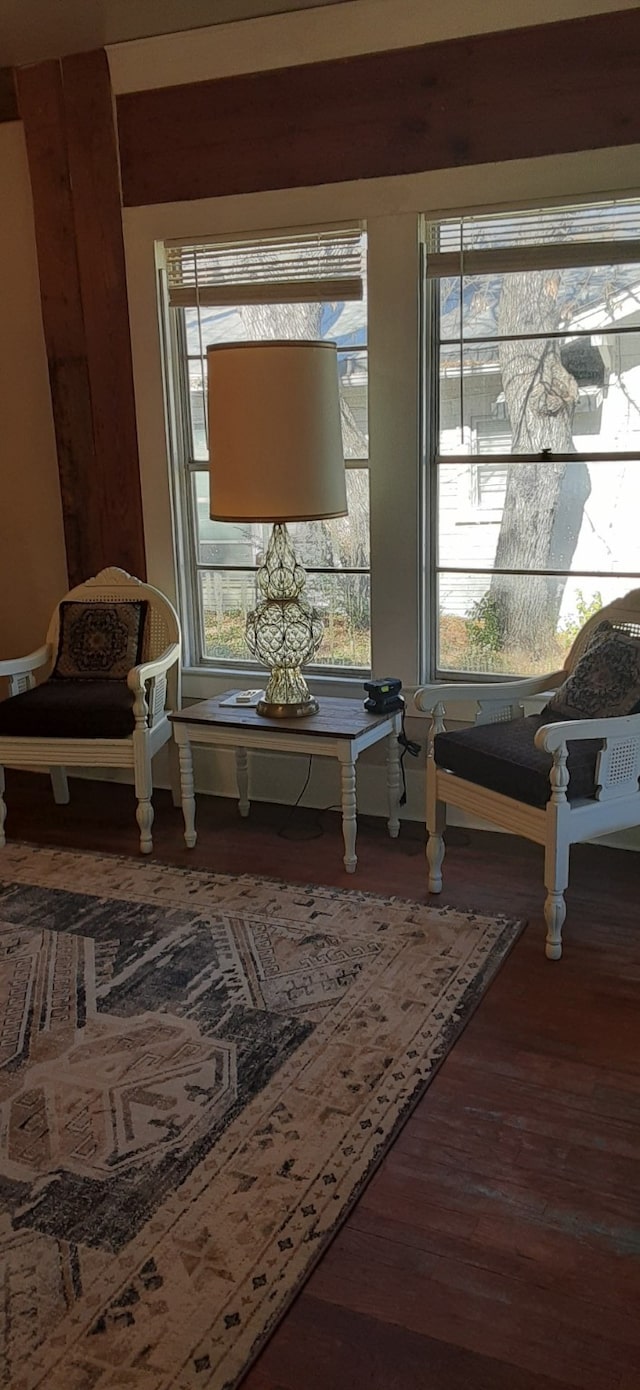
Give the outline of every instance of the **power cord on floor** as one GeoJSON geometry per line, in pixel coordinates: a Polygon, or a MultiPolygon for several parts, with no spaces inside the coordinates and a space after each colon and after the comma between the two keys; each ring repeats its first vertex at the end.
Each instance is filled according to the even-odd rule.
{"type": "Polygon", "coordinates": [[[311,754],[305,780],[294,804],[289,807],[283,821],[277,831],[279,837],[295,841],[305,841],[321,837],[325,832],[322,817],[330,811],[341,811],[341,805],[332,804],[321,808],[307,807],[303,808],[299,805],[311,779],[313,759],[311,754]],[[298,808],[314,812],[314,822],[298,823],[294,826],[291,825],[294,814],[298,808]]]}
{"type": "MultiPolygon", "coordinates": [[[[300,809],[300,804],[311,778],[314,755],[310,755],[305,779],[295,802],[289,808],[277,832],[279,837],[295,841],[305,841],[320,837],[325,833],[322,818],[326,813],[333,811],[341,811],[341,806],[332,804],[322,808],[304,808],[311,810],[315,809],[315,823],[303,825],[298,823],[294,830],[291,824],[296,810],[300,809]]],[[[402,709],[401,731],[397,738],[401,747],[400,764],[403,789],[399,804],[405,806],[407,799],[406,772],[404,762],[406,755],[417,758],[420,753],[420,744],[408,738],[405,728],[405,708],[403,700],[402,709]]]]}
{"type": "Polygon", "coordinates": [[[400,756],[400,764],[403,788],[402,794],[400,798],[400,805],[405,805],[407,800],[406,772],[404,762],[407,753],[413,757],[418,757],[420,753],[420,745],[415,741],[410,740],[406,734],[405,725],[405,704],[403,699],[402,706],[401,733],[398,736],[398,742],[402,748],[402,752],[400,756]]]}
{"type": "Polygon", "coordinates": [[[309,755],[308,766],[305,780],[295,802],[289,807],[286,815],[277,832],[279,837],[296,840],[301,839],[315,838],[323,833],[321,826],[315,833],[300,833],[300,827],[298,827],[298,832],[294,834],[289,833],[289,826],[295,812],[298,808],[309,783],[311,776],[313,761],[313,755],[309,755]]]}

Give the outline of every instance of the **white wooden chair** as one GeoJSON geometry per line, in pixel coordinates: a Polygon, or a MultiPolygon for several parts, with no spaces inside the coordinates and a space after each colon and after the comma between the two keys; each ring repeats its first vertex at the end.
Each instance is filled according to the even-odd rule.
{"type": "Polygon", "coordinates": [[[535,678],[501,683],[433,684],[418,689],[415,694],[416,708],[431,715],[427,762],[427,853],[430,893],[441,892],[447,804],[544,845],[546,956],[558,960],[562,953],[562,927],[567,913],[564,895],[569,880],[569,851],[572,844],[640,825],[640,713],[617,718],[551,722],[541,714],[536,717],[535,735],[512,722],[523,717],[525,701],[556,690],[573,671],[597,626],[607,618],[614,628],[640,638],[640,588],[604,608],[587,622],[574,641],[562,670],[535,678]],[[455,735],[446,736],[445,715],[456,718],[456,706],[475,704],[475,726],[501,725],[501,729],[472,733],[466,748],[455,746],[455,735]],[[526,732],[532,754],[520,764],[509,761],[511,751],[526,732]],[[484,783],[488,768],[491,786],[484,783]]]}
{"type": "MultiPolygon", "coordinates": [[[[152,757],[171,738],[172,732],[166,709],[180,709],[180,666],[181,640],[179,619],[171,603],[157,590],[117,568],[109,568],[70,591],[64,599],[90,604],[143,600],[147,602],[142,643],[142,662],[127,672],[128,696],[122,682],[110,682],[119,687],[118,704],[124,707],[124,725],[132,731],[125,736],[100,736],[101,709],[95,711],[95,735],[88,737],[55,736],[55,711],[47,715],[48,732],[46,736],[3,732],[2,715],[15,716],[18,706],[6,711],[11,699],[35,688],[37,670],[46,681],[55,664],[58,648],[60,611],[57,605],[50,622],[44,646],[25,657],[0,662],[0,676],[9,679],[9,701],[0,703],[0,846],[5,843],[4,767],[49,767],[55,802],[65,805],[69,800],[66,768],[71,766],[124,767],[133,768],[141,853],[146,854],[152,851],[152,757]]],[[[61,696],[66,703],[64,729],[73,721],[73,690],[69,681],[61,696]]],[[[172,782],[175,800],[179,795],[172,759],[172,782]]],[[[34,706],[30,718],[38,722],[38,709],[34,706]]],[[[50,681],[49,692],[61,682],[50,681]]],[[[86,703],[81,716],[87,721],[86,703]]],[[[91,699],[90,688],[84,692],[91,699]]]]}

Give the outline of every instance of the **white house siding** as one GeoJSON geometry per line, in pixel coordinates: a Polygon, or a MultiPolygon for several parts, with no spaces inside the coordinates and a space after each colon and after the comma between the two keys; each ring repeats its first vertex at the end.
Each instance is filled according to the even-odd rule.
{"type": "MultiPolygon", "coordinates": [[[[587,601],[600,591],[604,604],[633,586],[633,579],[582,579],[580,572],[601,570],[624,574],[640,572],[640,465],[606,462],[606,449],[640,450],[640,369],[637,339],[629,336],[620,339],[618,374],[612,376],[603,402],[599,434],[573,434],[577,453],[597,451],[604,461],[589,464],[591,489],[572,565],[579,577],[566,583],[560,621],[575,612],[579,590],[587,601]]],[[[492,569],[496,554],[504,492],[499,490],[499,473],[494,474],[492,485],[483,489],[478,499],[477,467],[483,468],[481,455],[475,454],[468,464],[442,464],[439,469],[440,527],[440,563],[447,566],[492,569]]],[[[463,617],[488,588],[489,575],[441,575],[440,600],[441,611],[463,617]]],[[[460,451],[460,431],[446,431],[442,442],[444,454],[460,451]]]]}

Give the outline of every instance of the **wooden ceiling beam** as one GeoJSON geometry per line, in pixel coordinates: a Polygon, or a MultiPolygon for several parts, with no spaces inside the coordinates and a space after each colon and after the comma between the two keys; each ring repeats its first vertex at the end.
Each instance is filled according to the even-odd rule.
{"type": "Polygon", "coordinates": [[[117,153],[107,55],[101,50],[17,70],[19,112],[24,124],[33,196],[43,319],[58,457],[69,580],[77,584],[107,565],[119,565],[144,579],[145,558],[117,153]]]}
{"type": "Polygon", "coordinates": [[[117,109],[124,203],[133,206],[396,175],[640,142],[638,75],[640,68],[640,8],[555,23],[466,37],[416,47],[119,95],[117,109]]]}
{"type": "Polygon", "coordinates": [[[10,67],[0,67],[0,123],[15,121],[19,119],[19,115],[15,85],[14,70],[10,67]]]}

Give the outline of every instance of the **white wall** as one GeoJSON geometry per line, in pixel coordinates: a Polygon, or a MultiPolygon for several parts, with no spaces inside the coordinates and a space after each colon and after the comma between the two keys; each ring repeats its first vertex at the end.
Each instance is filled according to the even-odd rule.
{"type": "MultiPolygon", "coordinates": [[[[164,240],[297,227],[355,218],[367,221],[371,270],[385,270],[370,279],[370,428],[371,432],[373,652],[376,674],[399,674],[409,690],[419,676],[421,538],[419,520],[420,431],[418,377],[419,329],[416,293],[418,215],[565,201],[640,189],[638,147],[628,147],[496,165],[128,209],[123,214],[141,467],[145,536],[150,580],[176,599],[177,589],[172,532],[172,507],[157,310],[156,245],[164,240]]],[[[434,40],[450,36],[625,8],[618,4],[541,0],[533,17],[529,0],[450,1],[449,5],[426,5],[420,0],[357,0],[331,14],[311,11],[120,45],[108,53],[116,93],[434,40]]],[[[299,759],[256,759],[255,782],[260,794],[286,802],[294,801],[306,772],[299,759]]],[[[230,759],[206,751],[196,761],[196,784],[202,790],[234,794],[230,759]]],[[[362,809],[383,815],[385,800],[380,748],[373,748],[361,766],[362,809]]],[[[186,673],[185,696],[200,699],[243,681],[232,676],[186,673]]],[[[322,806],[335,798],[333,768],[319,760],[305,802],[322,806]]],[[[423,772],[408,758],[409,814],[422,815],[423,772]]],[[[332,683],[333,693],[359,695],[360,684],[332,683]]],[[[425,722],[416,720],[409,730],[424,740],[425,722]]]]}
{"type": "MultiPolygon", "coordinates": [[[[419,330],[416,279],[418,218],[421,212],[434,216],[453,210],[569,200],[640,188],[637,146],[429,173],[128,209],[123,214],[147,558],[150,581],[177,599],[172,510],[155,268],[156,244],[168,239],[280,229],[357,218],[367,221],[370,263],[369,298],[370,336],[369,373],[371,451],[374,668],[378,674],[398,673],[408,688],[419,679],[418,640],[420,617],[420,534],[418,498],[420,421],[418,380],[419,330]]],[[[185,692],[194,696],[215,693],[211,676],[187,678],[185,692]]]]}
{"type": "Polygon", "coordinates": [[[0,659],[30,652],[44,640],[51,610],[67,587],[66,566],[59,483],[42,320],[31,192],[22,124],[15,122],[0,125],[0,186],[4,191],[0,224],[0,262],[2,269],[0,296],[0,412],[1,429],[0,496],[0,659]]]}
{"type": "MultiPolygon", "coordinates": [[[[419,326],[416,290],[419,216],[457,210],[565,200],[640,188],[638,149],[628,147],[495,165],[127,209],[123,213],[138,425],[146,548],[150,579],[178,601],[171,497],[157,303],[156,246],[167,239],[266,231],[356,218],[367,221],[370,265],[369,328],[369,382],[371,446],[373,666],[377,673],[396,672],[410,687],[420,676],[420,511],[419,326]]],[[[454,0],[426,5],[418,0],[352,0],[331,10],[308,10],[116,45],[108,51],[114,91],[123,92],[441,39],[452,36],[623,9],[616,0],[540,0],[532,17],[530,0],[454,0]]],[[[214,692],[211,677],[187,677],[184,693],[198,697],[214,692]]]]}
{"type": "Polygon", "coordinates": [[[0,50],[3,64],[22,65],[134,39],[138,37],[191,29],[269,13],[341,3],[346,0],[27,0],[2,0],[0,7],[0,50]]]}
{"type": "Polygon", "coordinates": [[[351,0],[328,11],[325,6],[208,27],[112,45],[108,52],[115,93],[147,89],[364,53],[418,45],[463,36],[570,19],[636,7],[637,0],[538,0],[534,7],[531,0],[351,0]]]}

